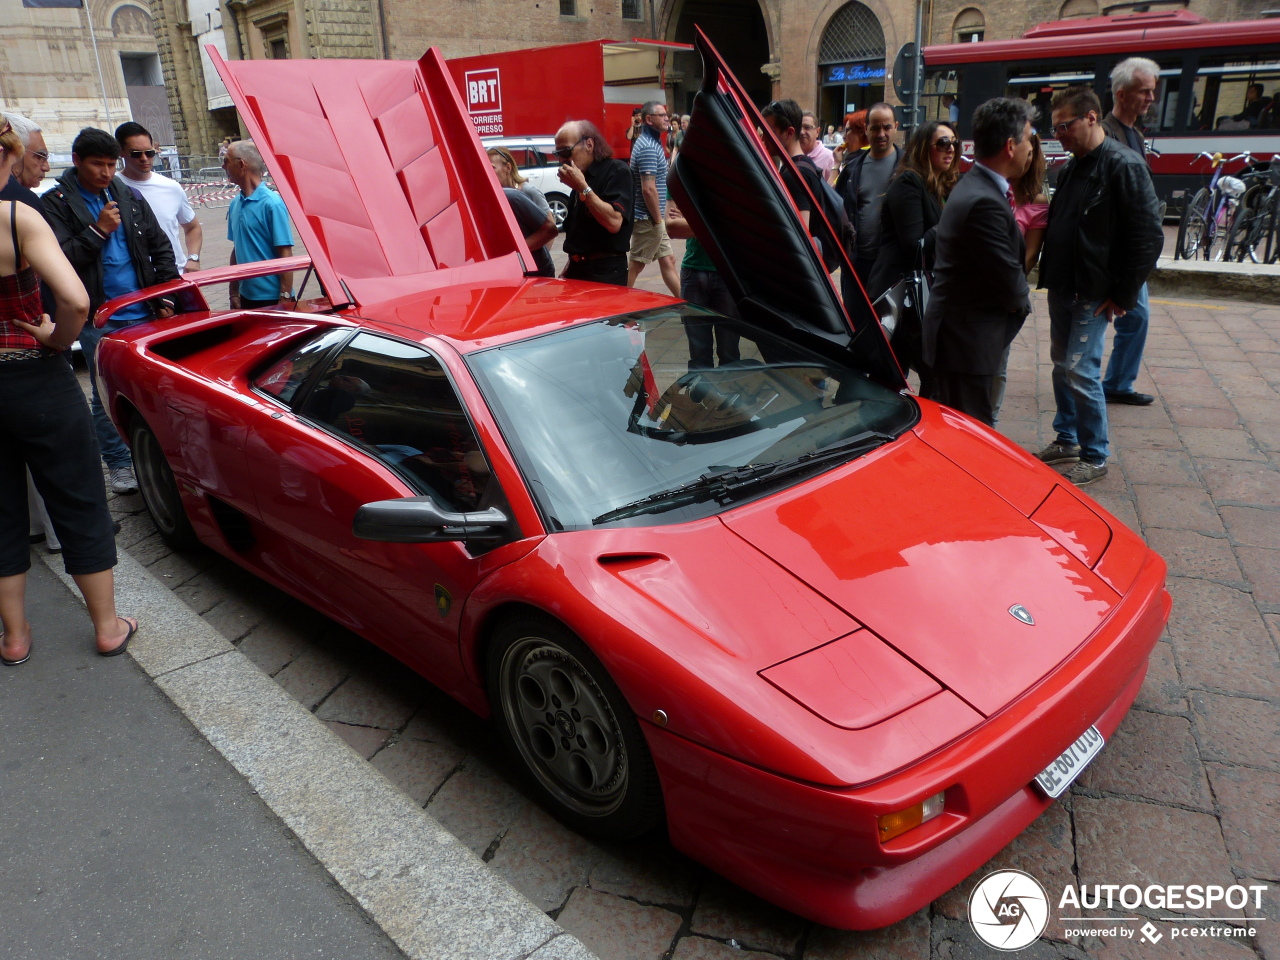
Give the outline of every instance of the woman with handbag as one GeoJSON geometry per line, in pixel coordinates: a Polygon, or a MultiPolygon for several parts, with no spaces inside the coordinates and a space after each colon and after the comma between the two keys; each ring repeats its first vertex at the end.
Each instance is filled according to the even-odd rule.
{"type": "MultiPolygon", "coordinates": [[[[31,628],[25,614],[25,586],[30,563],[26,479],[28,466],[62,545],[64,566],[83,594],[94,626],[98,653],[106,657],[123,653],[137,628],[136,620],[116,616],[113,570],[117,560],[112,519],[106,502],[106,489],[86,397],[70,366],[61,355],[76,339],[86,319],[90,299],[45,219],[25,204],[0,201],[0,629],[0,663],[12,667],[27,661],[32,651],[31,628]],[[56,322],[43,312],[39,282],[42,278],[56,300],[56,322]]],[[[6,123],[0,131],[0,170],[6,170],[24,151],[22,143],[6,123]]]]}
{"type": "MultiPolygon", "coordinates": [[[[919,126],[909,140],[886,193],[881,216],[881,244],[874,266],[866,283],[868,293],[874,301],[896,284],[929,265],[920,261],[921,239],[925,240],[923,249],[926,261],[931,260],[931,230],[939,222],[944,201],[959,178],[959,142],[953,128],[944,122],[932,121],[919,126]]],[[[921,359],[922,343],[920,317],[915,309],[903,311],[893,333],[893,347],[903,368],[915,369],[923,379],[929,378],[921,359]]]]}

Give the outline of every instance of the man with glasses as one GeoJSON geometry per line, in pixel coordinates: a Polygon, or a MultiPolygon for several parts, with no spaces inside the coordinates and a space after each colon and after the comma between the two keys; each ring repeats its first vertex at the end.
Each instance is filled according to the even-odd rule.
{"type": "Polygon", "coordinates": [[[630,168],[633,184],[633,224],[627,285],[632,287],[647,264],[657,261],[665,284],[673,296],[680,296],[680,284],[673,251],[663,223],[667,199],[668,164],[661,137],[668,128],[668,113],[665,104],[659,101],[649,101],[642,106],[642,124],[631,150],[630,168]]]}
{"type": "Polygon", "coordinates": [[[632,175],[628,165],[614,158],[612,149],[597,127],[588,120],[567,122],[556,134],[554,153],[562,163],[557,177],[572,191],[564,226],[563,249],[570,259],[561,275],[566,278],[588,280],[626,286],[628,279],[627,254],[631,244],[634,199],[632,175]]]}
{"type": "MultiPolygon", "coordinates": [[[[41,199],[47,221],[90,296],[90,319],[105,301],[178,277],[171,244],[142,195],[127,184],[116,173],[121,146],[106,130],[83,128],[72,143],[73,165],[41,199]]],[[[110,490],[121,495],[138,491],[130,453],[103,409],[99,395],[94,358],[97,344],[105,334],[145,320],[173,315],[173,304],[163,300],[137,302],[116,312],[104,328],[86,322],[79,339],[92,382],[91,408],[101,456],[108,469],[110,490]]]]}
{"type": "MultiPolygon", "coordinates": [[[[879,251],[881,210],[884,196],[900,158],[900,148],[892,142],[896,123],[893,109],[888,103],[876,103],[867,112],[867,133],[870,146],[847,163],[841,171],[835,185],[836,191],[841,194],[849,218],[856,230],[856,253],[854,267],[858,277],[864,280],[869,277],[879,251]]],[[[844,276],[842,271],[841,283],[842,295],[847,301],[862,295],[853,276],[844,276]]]]}
{"type": "Polygon", "coordinates": [[[798,134],[799,143],[805,155],[812,160],[824,178],[830,178],[834,165],[834,154],[823,142],[820,136],[821,127],[815,115],[806,111],[802,116],[802,122],[798,134]]]}
{"type": "MultiPolygon", "coordinates": [[[[1146,141],[1137,127],[1154,102],[1159,74],[1159,65],[1147,58],[1133,57],[1120,62],[1111,72],[1111,85],[1114,103],[1112,111],[1101,122],[1107,135],[1142,156],[1146,157],[1146,141]]],[[[1103,381],[1106,402],[1144,406],[1153,403],[1154,396],[1135,391],[1134,386],[1141,364],[1149,322],[1148,288],[1144,282],[1134,308],[1115,320],[1111,355],[1103,381]]]]}
{"type": "Polygon", "coordinates": [[[199,269],[202,244],[202,228],[180,184],[153,170],[157,153],[150,133],[141,124],[131,121],[121,124],[114,133],[121,150],[125,165],[120,177],[146,199],[173,248],[176,267],[179,273],[199,269]]]}
{"type": "Polygon", "coordinates": [[[15,161],[4,186],[0,191],[0,200],[14,200],[25,203],[43,214],[38,195],[34,192],[50,169],[49,155],[40,127],[27,117],[18,114],[4,113],[3,119],[24,144],[25,150],[21,158],[15,161]]]}
{"type": "Polygon", "coordinates": [[[1158,204],[1145,159],[1108,137],[1100,121],[1102,107],[1092,88],[1074,87],[1057,92],[1051,103],[1051,133],[1072,156],[1059,175],[1041,255],[1040,286],[1048,289],[1053,387],[1057,410],[1053,423],[1057,438],[1037,454],[1045,463],[1072,463],[1066,479],[1081,486],[1106,477],[1109,451],[1108,420],[1100,369],[1107,324],[1133,309],[1164,244],[1158,204]]]}

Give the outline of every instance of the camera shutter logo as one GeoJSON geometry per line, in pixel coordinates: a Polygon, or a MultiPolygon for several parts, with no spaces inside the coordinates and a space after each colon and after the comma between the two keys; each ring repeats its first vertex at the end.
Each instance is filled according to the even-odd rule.
{"type": "Polygon", "coordinates": [[[1010,952],[1026,948],[1038,940],[1046,927],[1049,911],[1049,900],[1043,886],[1029,874],[1018,870],[1001,870],[988,875],[977,884],[969,898],[969,921],[978,938],[995,949],[1010,952]]]}

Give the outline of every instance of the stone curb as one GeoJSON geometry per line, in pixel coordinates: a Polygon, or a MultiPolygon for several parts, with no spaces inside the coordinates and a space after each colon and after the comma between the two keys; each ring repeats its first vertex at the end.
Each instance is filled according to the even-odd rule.
{"type": "MultiPolygon", "coordinates": [[[[500,877],[259,669],[123,550],[115,571],[118,608],[138,616],[142,625],[128,652],[197,729],[250,783],[258,795],[408,957],[418,960],[594,960],[594,955],[500,877]]],[[[62,571],[60,558],[46,553],[41,558],[74,591],[74,582],[62,571]]]]}
{"type": "Polygon", "coordinates": [[[1244,300],[1256,303],[1280,304],[1280,266],[1162,259],[1148,279],[1150,293],[1159,296],[1187,296],[1244,300]]]}

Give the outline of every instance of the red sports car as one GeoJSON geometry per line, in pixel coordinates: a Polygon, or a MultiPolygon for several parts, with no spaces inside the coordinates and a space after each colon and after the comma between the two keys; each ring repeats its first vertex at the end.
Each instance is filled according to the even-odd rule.
{"type": "Polygon", "coordinates": [[[1114,731],[1136,694],[1169,611],[1164,564],[1135,534],[1018,447],[966,417],[910,395],[869,304],[842,305],[761,141],[755,112],[706,45],[706,81],[673,174],[673,190],[740,305],[741,322],[662,296],[622,288],[524,276],[532,262],[442,60],[218,62],[311,257],[208,271],[144,293],[176,298],[182,313],[108,337],[97,352],[109,410],[132,448],[141,488],[157,527],[172,545],[205,544],[381,646],[497,726],[547,806],[583,832],[626,838],[664,827],[678,848],[771,901],[829,926],[868,929],[904,918],[970,874],[1051,804],[1114,731]],[[198,286],[309,263],[324,290],[301,311],[209,312],[198,286]],[[726,348],[716,366],[691,365],[690,336],[712,326],[726,348]]]}

